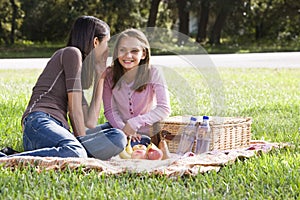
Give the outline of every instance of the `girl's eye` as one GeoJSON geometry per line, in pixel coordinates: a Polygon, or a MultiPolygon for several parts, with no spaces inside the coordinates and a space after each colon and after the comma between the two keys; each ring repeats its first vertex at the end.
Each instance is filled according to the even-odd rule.
{"type": "Polygon", "coordinates": [[[130,53],[136,54],[140,51],[138,49],[134,49],[130,51],[132,52],[130,53]]]}
{"type": "Polygon", "coordinates": [[[141,50],[139,49],[134,49],[128,50],[124,48],[120,48],[118,51],[119,53],[123,54],[132,53],[130,54],[135,54],[135,55],[139,53],[141,50]]]}

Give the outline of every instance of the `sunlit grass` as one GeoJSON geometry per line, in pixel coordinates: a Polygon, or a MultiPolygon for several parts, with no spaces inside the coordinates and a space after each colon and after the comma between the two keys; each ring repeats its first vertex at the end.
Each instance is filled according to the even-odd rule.
{"type": "MultiPolygon", "coordinates": [[[[220,115],[225,116],[248,116],[253,118],[252,131],[252,138],[280,142],[291,142],[296,147],[283,150],[277,150],[265,155],[237,162],[232,165],[223,167],[219,173],[214,172],[196,175],[196,177],[168,178],[164,176],[150,176],[146,174],[135,175],[130,173],[116,176],[101,175],[96,171],[84,172],[79,169],[75,171],[46,171],[38,172],[34,169],[14,169],[0,168],[0,196],[4,199],[300,199],[300,181],[299,129],[300,125],[300,69],[217,69],[222,83],[222,88],[217,95],[224,97],[220,115]]],[[[22,134],[20,120],[31,94],[32,88],[41,70],[35,69],[33,70],[0,70],[0,120],[0,147],[10,146],[22,151],[22,134]]],[[[169,86],[172,91],[171,98],[173,115],[196,111],[200,115],[213,115],[219,110],[214,108],[214,96],[211,96],[211,90],[215,87],[207,85],[201,74],[180,70],[182,77],[181,82],[174,82],[172,77],[166,77],[173,84],[169,86]],[[177,91],[181,86],[192,91],[177,91]],[[197,108],[192,103],[197,101],[197,108]],[[187,87],[184,80],[188,83],[187,87]]],[[[102,115],[100,122],[106,121],[102,115]]]]}

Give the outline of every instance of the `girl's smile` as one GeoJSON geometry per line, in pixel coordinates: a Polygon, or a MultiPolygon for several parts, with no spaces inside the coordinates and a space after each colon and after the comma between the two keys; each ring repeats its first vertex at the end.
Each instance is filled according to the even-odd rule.
{"type": "Polygon", "coordinates": [[[119,44],[118,51],[118,60],[123,67],[124,70],[127,71],[131,70],[135,68],[139,65],[140,61],[146,57],[145,52],[141,46],[141,45],[138,39],[131,37],[126,37],[121,39],[119,44]]]}

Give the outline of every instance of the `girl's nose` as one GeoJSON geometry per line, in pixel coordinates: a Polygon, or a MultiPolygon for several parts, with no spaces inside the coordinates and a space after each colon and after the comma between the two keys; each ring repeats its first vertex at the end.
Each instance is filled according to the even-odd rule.
{"type": "Polygon", "coordinates": [[[126,51],[128,52],[125,52],[125,56],[127,57],[131,57],[132,55],[130,51],[126,51]]]}

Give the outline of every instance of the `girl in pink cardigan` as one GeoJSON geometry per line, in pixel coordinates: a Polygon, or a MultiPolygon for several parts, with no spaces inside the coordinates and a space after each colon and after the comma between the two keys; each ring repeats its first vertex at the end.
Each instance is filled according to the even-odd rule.
{"type": "MultiPolygon", "coordinates": [[[[155,123],[164,119],[169,116],[171,112],[169,95],[167,86],[163,75],[156,66],[150,65],[150,48],[149,43],[146,37],[141,31],[134,29],[129,29],[120,33],[116,41],[113,56],[113,65],[106,70],[106,77],[104,83],[103,99],[105,116],[109,123],[112,127],[121,129],[127,136],[131,136],[134,141],[139,141],[142,139],[142,135],[153,136],[153,134],[149,128],[155,123]]],[[[150,137],[143,137],[144,139],[150,137]]]]}

